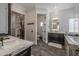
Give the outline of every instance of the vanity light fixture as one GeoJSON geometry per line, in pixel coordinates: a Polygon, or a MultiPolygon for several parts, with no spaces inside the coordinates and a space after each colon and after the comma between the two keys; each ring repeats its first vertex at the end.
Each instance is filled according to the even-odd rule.
{"type": "Polygon", "coordinates": [[[56,17],[52,18],[52,20],[60,19],[58,18],[60,17],[56,17]]]}

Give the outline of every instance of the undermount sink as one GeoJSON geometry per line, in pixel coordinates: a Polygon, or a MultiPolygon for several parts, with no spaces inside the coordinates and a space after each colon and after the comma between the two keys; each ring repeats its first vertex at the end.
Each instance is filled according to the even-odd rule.
{"type": "Polygon", "coordinates": [[[78,43],[79,45],[79,36],[68,36],[70,40],[74,43],[78,43]]]}

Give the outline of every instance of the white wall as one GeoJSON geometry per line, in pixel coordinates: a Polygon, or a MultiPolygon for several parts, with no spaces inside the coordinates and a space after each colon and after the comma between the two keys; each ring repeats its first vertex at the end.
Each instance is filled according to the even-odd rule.
{"type": "MultiPolygon", "coordinates": [[[[74,17],[75,17],[76,12],[75,14],[75,8],[73,6],[72,8],[64,9],[65,10],[60,10],[57,15],[59,18],[59,32],[68,32],[69,30],[69,23],[68,25],[69,21],[69,18],[74,17]]],[[[54,16],[54,13],[52,11],[52,16],[54,16]]],[[[50,24],[50,26],[51,26],[51,25],[50,24]]]]}
{"type": "Polygon", "coordinates": [[[37,22],[36,17],[37,19],[36,15],[37,17],[36,13],[36,9],[34,7],[33,9],[28,11],[27,14],[27,24],[30,23],[35,23],[31,25],[27,25],[27,32],[26,35],[27,33],[26,37],[27,35],[27,40],[34,42],[34,44],[37,44],[37,22]],[[30,31],[34,30],[33,31],[33,32],[30,31]]]}
{"type": "Polygon", "coordinates": [[[0,3],[0,33],[4,33],[8,34],[8,3],[0,3]]]}
{"type": "Polygon", "coordinates": [[[11,10],[21,14],[25,14],[24,15],[26,14],[26,9],[23,7],[15,3],[12,3],[11,6],[11,10]]]}
{"type": "Polygon", "coordinates": [[[47,9],[41,8],[36,8],[36,13],[39,14],[46,14],[47,13],[47,9]]]}
{"type": "Polygon", "coordinates": [[[59,24],[60,28],[60,31],[67,32],[69,32],[69,18],[75,17],[75,8],[73,8],[75,7],[71,8],[61,11],[60,18],[60,26],[59,24]]]}

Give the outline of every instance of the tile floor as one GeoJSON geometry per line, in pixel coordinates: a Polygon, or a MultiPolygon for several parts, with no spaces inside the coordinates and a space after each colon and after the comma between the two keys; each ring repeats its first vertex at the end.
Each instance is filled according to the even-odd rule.
{"type": "Polygon", "coordinates": [[[34,45],[31,50],[31,55],[34,56],[66,56],[66,54],[65,49],[61,48],[57,48],[52,46],[49,46],[46,44],[41,40],[39,40],[37,45],[34,45]]]}

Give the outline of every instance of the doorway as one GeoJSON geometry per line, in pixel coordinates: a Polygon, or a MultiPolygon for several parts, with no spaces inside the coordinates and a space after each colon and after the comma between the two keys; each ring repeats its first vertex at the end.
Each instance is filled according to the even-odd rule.
{"type": "Polygon", "coordinates": [[[46,38],[46,14],[37,14],[37,42],[38,44],[39,40],[41,40],[45,42],[46,38]]]}
{"type": "Polygon", "coordinates": [[[25,27],[24,24],[24,15],[13,11],[11,11],[11,35],[17,37],[21,39],[24,39],[25,28],[23,27],[25,27]]]}

